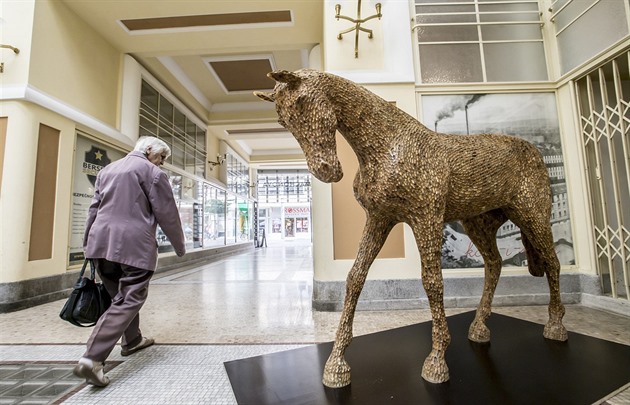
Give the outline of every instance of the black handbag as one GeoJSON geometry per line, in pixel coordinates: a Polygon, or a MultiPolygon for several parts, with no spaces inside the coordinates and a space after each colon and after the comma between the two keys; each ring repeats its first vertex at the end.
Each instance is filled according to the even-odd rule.
{"type": "Polygon", "coordinates": [[[100,317],[109,307],[111,303],[111,299],[103,284],[95,281],[95,270],[93,262],[90,258],[85,260],[78,279],[70,296],[59,314],[60,318],[80,327],[90,327],[94,326],[100,317]],[[89,261],[90,267],[90,277],[84,277],[85,269],[89,261]]]}

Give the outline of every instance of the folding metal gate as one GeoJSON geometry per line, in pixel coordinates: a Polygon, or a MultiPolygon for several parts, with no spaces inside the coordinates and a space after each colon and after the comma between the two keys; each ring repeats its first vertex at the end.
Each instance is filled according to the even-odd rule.
{"type": "Polygon", "coordinates": [[[630,295],[629,267],[630,253],[630,235],[629,231],[630,213],[630,139],[630,51],[625,53],[603,64],[575,82],[575,86],[581,124],[581,129],[593,218],[598,271],[604,293],[609,294],[613,297],[629,299],[630,295]]]}

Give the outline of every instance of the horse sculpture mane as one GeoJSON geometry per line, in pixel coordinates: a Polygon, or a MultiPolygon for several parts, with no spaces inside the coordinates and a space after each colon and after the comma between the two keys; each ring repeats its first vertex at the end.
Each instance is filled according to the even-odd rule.
{"type": "Polygon", "coordinates": [[[310,172],[323,182],[339,181],[343,174],[336,152],[335,133],[340,131],[357,156],[360,165],[354,181],[354,196],[366,212],[367,218],[356,260],[347,277],[345,301],[333,348],[324,370],[323,383],[330,387],[342,387],[350,384],[350,368],[343,355],[351,341],[354,312],[369,269],[394,225],[403,221],[412,228],[420,254],[422,267],[422,280],[430,305],[432,317],[432,349],[423,365],[422,377],[434,384],[450,379],[444,356],[450,340],[443,302],[443,282],[441,268],[442,229],[445,222],[459,219],[484,259],[485,277],[484,291],[469,333],[469,340],[481,343],[490,341],[490,332],[485,323],[491,312],[491,304],[501,270],[502,260],[496,245],[496,231],[509,219],[520,228],[530,273],[535,276],[547,276],[550,289],[549,318],[543,333],[547,339],[567,340],[567,333],[562,323],[564,308],[560,300],[559,277],[560,265],[554,249],[550,224],[551,196],[549,177],[541,155],[534,145],[515,137],[493,134],[461,136],[434,132],[390,103],[350,81],[334,75],[306,69],[295,72],[277,71],[268,75],[277,81],[273,93],[255,93],[262,99],[275,103],[280,123],[292,133],[304,151],[310,172]]]}

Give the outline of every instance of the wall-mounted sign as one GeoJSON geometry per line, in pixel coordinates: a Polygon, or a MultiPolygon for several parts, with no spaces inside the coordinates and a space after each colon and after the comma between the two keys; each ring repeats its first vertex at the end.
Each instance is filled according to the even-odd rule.
{"type": "Polygon", "coordinates": [[[69,265],[78,264],[82,263],[84,259],[83,244],[83,239],[88,211],[94,192],[94,186],[97,175],[99,171],[110,163],[123,157],[124,153],[82,136],[77,135],[74,165],[74,180],[72,192],[72,205],[71,222],[69,242],[69,265]]]}

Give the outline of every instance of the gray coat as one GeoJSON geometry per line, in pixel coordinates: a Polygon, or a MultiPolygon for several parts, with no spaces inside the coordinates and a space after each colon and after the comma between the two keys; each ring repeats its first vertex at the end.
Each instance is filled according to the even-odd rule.
{"type": "Polygon", "coordinates": [[[96,179],[94,196],[89,209],[84,238],[84,250],[86,258],[103,258],[107,260],[143,269],[155,270],[158,256],[156,236],[156,228],[158,224],[169,239],[178,256],[185,254],[185,239],[179,214],[167,174],[148,160],[142,152],[133,151],[123,158],[108,165],[100,171],[96,179]]]}

